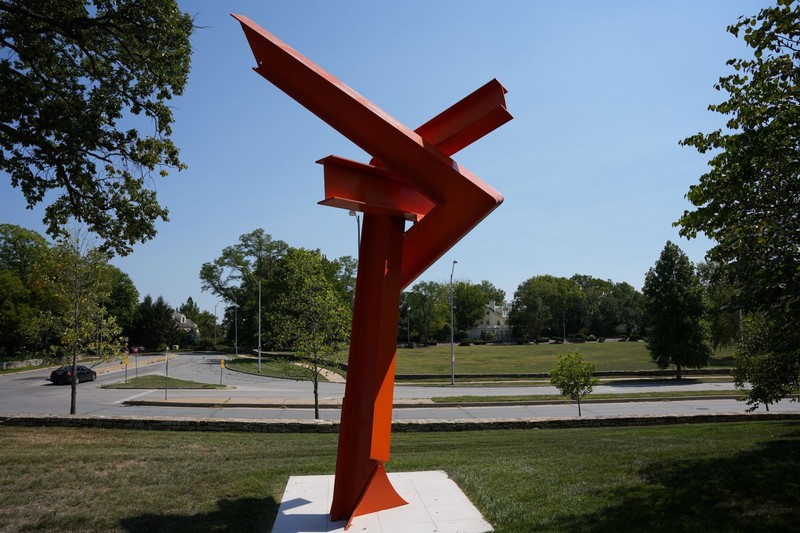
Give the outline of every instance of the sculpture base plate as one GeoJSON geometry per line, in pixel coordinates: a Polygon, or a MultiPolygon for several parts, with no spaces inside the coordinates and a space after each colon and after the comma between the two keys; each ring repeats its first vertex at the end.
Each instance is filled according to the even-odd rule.
{"type": "MultiPolygon", "coordinates": [[[[444,471],[427,471],[425,472],[389,473],[388,477],[399,495],[407,501],[408,505],[355,517],[348,531],[363,533],[456,533],[481,533],[493,531],[492,527],[483,517],[457,485],[444,471]]],[[[313,533],[344,532],[345,521],[331,522],[329,515],[333,489],[333,475],[293,476],[288,481],[273,529],[271,533],[313,533]]]]}

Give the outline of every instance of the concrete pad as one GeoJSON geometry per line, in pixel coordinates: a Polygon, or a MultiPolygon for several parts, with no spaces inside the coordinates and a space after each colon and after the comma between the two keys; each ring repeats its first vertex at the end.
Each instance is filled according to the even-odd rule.
{"type": "MultiPolygon", "coordinates": [[[[409,503],[404,506],[354,518],[348,532],[369,533],[482,533],[494,530],[445,471],[426,471],[424,472],[389,473],[388,477],[399,495],[409,503]]],[[[345,521],[330,522],[329,514],[333,491],[334,475],[292,476],[288,481],[273,529],[271,533],[323,533],[344,531],[345,521]]]]}

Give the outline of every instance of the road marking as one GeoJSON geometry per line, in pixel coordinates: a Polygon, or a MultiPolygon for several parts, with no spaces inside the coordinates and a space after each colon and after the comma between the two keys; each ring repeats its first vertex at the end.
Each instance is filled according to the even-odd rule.
{"type": "Polygon", "coordinates": [[[122,404],[125,402],[136,399],[140,397],[144,396],[153,392],[153,390],[146,390],[148,391],[141,392],[137,394],[130,397],[119,400],[114,402],[114,404],[122,404]]]}

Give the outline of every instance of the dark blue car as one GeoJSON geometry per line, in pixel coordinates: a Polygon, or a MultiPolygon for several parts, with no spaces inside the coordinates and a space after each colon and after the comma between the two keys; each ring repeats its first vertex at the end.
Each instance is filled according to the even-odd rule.
{"type": "MultiPolygon", "coordinates": [[[[51,372],[49,379],[53,384],[70,384],[72,380],[73,365],[68,365],[67,366],[63,366],[51,372]]],[[[96,378],[96,372],[87,367],[82,365],[77,365],[77,382],[88,381],[94,381],[96,378]]]]}

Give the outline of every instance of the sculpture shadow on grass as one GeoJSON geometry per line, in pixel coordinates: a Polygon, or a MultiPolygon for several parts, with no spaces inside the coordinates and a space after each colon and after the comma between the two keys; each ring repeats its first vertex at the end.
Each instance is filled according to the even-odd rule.
{"type": "Polygon", "coordinates": [[[155,532],[168,531],[172,533],[181,532],[215,531],[238,532],[269,531],[272,527],[278,511],[279,505],[273,497],[261,498],[224,499],[219,501],[216,509],[210,512],[187,515],[175,514],[143,514],[139,516],[125,518],[120,521],[120,528],[124,531],[135,533],[155,532]]]}
{"type": "Polygon", "coordinates": [[[800,520],[800,430],[782,438],[766,442],[727,458],[687,458],[681,461],[651,462],[640,468],[638,474],[642,483],[634,488],[610,489],[602,498],[614,504],[598,512],[555,518],[555,530],[592,532],[611,531],[672,531],[784,531],[794,529],[800,520]]]}

